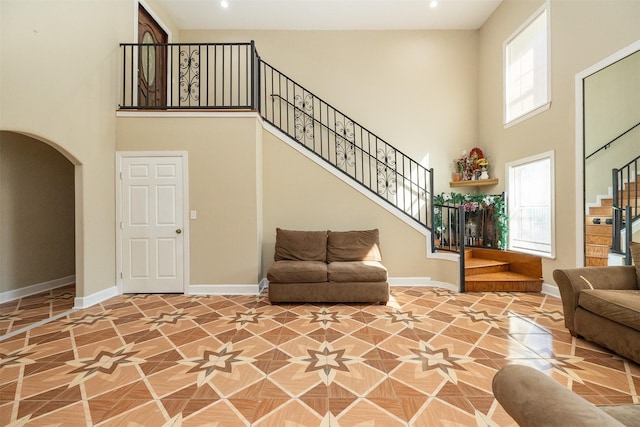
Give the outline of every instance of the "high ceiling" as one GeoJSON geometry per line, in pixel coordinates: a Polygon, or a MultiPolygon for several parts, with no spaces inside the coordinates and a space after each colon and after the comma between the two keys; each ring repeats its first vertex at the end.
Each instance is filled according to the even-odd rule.
{"type": "Polygon", "coordinates": [[[430,7],[431,0],[227,0],[228,8],[221,7],[221,0],[156,0],[170,14],[179,28],[186,30],[204,29],[321,30],[373,30],[450,29],[478,29],[500,4],[503,0],[439,0],[436,7],[430,7]]]}

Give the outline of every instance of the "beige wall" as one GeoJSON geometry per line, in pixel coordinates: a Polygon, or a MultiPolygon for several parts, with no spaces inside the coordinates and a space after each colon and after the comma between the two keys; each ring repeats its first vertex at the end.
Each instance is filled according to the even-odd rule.
{"type": "Polygon", "coordinates": [[[133,0],[58,1],[2,0],[2,13],[0,27],[2,70],[0,78],[0,129],[29,134],[54,146],[75,164],[76,206],[76,267],[78,297],[89,295],[115,285],[114,153],[115,149],[115,111],[119,86],[119,43],[133,40],[135,4],[133,0]]]}
{"type": "Polygon", "coordinates": [[[190,220],[190,282],[195,285],[216,284],[257,284],[261,278],[261,183],[262,177],[258,175],[262,164],[260,143],[256,128],[261,127],[256,117],[244,118],[144,118],[118,117],[117,122],[117,150],[122,151],[149,151],[184,150],[188,152],[189,172],[189,210],[197,210],[197,220],[190,220]]]}
{"type": "MultiPolygon", "coordinates": [[[[584,124],[585,156],[589,155],[640,122],[640,51],[584,79],[584,124]]],[[[596,195],[607,195],[612,183],[611,172],[612,168],[619,168],[640,155],[640,126],[621,137],[605,150],[601,150],[585,161],[585,199],[587,203],[596,201],[596,195]]]]}
{"type": "MultiPolygon", "coordinates": [[[[575,103],[575,75],[640,38],[640,27],[637,22],[640,15],[640,2],[633,0],[597,1],[551,0],[552,102],[549,110],[506,130],[502,124],[502,42],[525,21],[544,2],[531,0],[505,0],[485,24],[479,32],[479,134],[481,143],[493,157],[493,163],[497,165],[551,150],[555,150],[556,170],[556,260],[543,260],[543,273],[546,283],[552,283],[552,269],[576,266],[577,251],[583,251],[576,244],[576,214],[575,103]]],[[[494,170],[500,181],[500,187],[504,187],[504,168],[500,166],[494,170]]]]}
{"type": "Polygon", "coordinates": [[[390,277],[430,277],[435,280],[457,283],[457,271],[454,262],[426,260],[426,238],[409,225],[317,165],[312,161],[266,131],[263,138],[264,160],[264,195],[265,205],[263,250],[265,269],[273,263],[276,227],[301,230],[325,230],[342,231],[379,228],[383,262],[388,269],[390,277]]]}
{"type": "Polygon", "coordinates": [[[181,42],[223,42],[255,40],[256,47],[262,59],[416,160],[436,169],[436,192],[448,191],[452,162],[462,149],[474,147],[477,141],[477,31],[181,31],[181,42]]]}
{"type": "Polygon", "coordinates": [[[71,276],[75,273],[74,224],[74,169],[72,164],[53,148],[23,135],[0,131],[0,237],[0,293],[71,276]]]}

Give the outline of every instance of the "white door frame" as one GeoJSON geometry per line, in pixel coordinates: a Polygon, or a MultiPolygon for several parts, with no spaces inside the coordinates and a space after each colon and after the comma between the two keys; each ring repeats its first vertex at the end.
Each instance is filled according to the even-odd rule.
{"type": "Polygon", "coordinates": [[[165,157],[180,157],[182,160],[183,204],[183,213],[184,223],[182,228],[183,232],[182,240],[184,245],[183,252],[183,292],[187,295],[190,282],[190,249],[189,238],[190,234],[189,221],[189,184],[188,151],[116,151],[116,172],[115,176],[116,182],[116,269],[116,282],[118,294],[123,294],[122,261],[122,247],[123,241],[121,224],[123,220],[122,209],[122,181],[120,178],[122,171],[122,162],[124,158],[165,157]]]}
{"type": "Polygon", "coordinates": [[[584,228],[585,224],[584,183],[584,107],[583,80],[589,76],[640,50],[640,40],[638,40],[607,57],[579,73],[575,77],[575,141],[576,199],[575,203],[576,209],[576,266],[585,266],[585,243],[584,228]]]}

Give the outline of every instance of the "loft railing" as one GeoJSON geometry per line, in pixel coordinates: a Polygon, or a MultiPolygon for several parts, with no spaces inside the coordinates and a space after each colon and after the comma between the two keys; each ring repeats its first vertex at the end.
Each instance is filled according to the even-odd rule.
{"type": "Polygon", "coordinates": [[[631,263],[630,256],[629,247],[632,237],[632,224],[640,218],[640,197],[638,177],[640,173],[640,155],[621,168],[612,170],[613,202],[612,252],[626,255],[627,265],[631,263]],[[623,229],[625,239],[623,240],[623,229]]]}
{"type": "Polygon", "coordinates": [[[121,44],[123,77],[122,90],[119,109],[231,109],[256,110],[258,104],[255,72],[259,58],[254,43],[213,43],[121,44]]]}
{"type": "Polygon", "coordinates": [[[276,127],[299,144],[363,186],[377,196],[428,229],[432,229],[433,193],[433,170],[426,168],[354,120],[265,62],[260,58],[253,42],[246,43],[122,44],[123,81],[119,109],[210,109],[257,110],[265,121],[276,127]]]}

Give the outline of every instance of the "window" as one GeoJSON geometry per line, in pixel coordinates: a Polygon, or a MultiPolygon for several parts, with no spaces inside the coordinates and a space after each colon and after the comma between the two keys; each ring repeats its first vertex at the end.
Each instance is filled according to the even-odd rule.
{"type": "Polygon", "coordinates": [[[550,17],[548,1],[514,33],[504,42],[504,122],[507,127],[530,117],[549,108],[551,98],[550,93],[549,23],[550,17]]]}
{"type": "Polygon", "coordinates": [[[508,249],[553,258],[555,257],[554,196],[554,153],[552,151],[507,164],[507,182],[509,229],[509,236],[508,249]]]}

